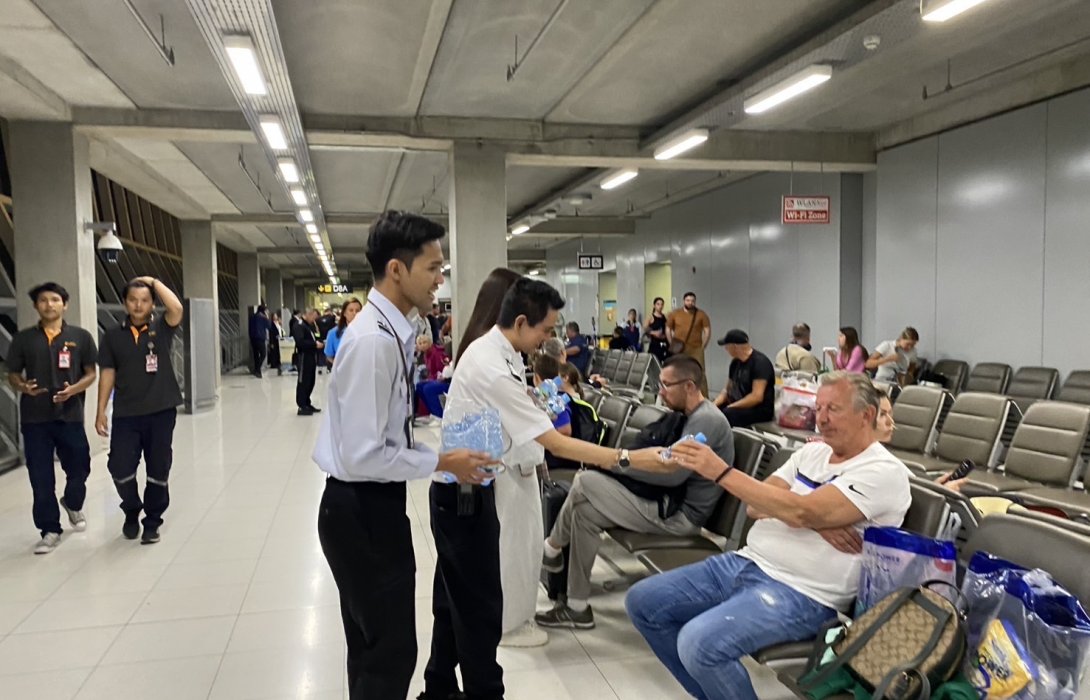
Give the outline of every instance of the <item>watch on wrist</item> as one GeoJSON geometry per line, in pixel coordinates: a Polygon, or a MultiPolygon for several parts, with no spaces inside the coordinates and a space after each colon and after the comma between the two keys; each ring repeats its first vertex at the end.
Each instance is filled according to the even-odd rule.
{"type": "Polygon", "coordinates": [[[631,466],[630,454],[628,449],[622,449],[619,451],[619,455],[617,463],[621,468],[627,468],[631,466]]]}

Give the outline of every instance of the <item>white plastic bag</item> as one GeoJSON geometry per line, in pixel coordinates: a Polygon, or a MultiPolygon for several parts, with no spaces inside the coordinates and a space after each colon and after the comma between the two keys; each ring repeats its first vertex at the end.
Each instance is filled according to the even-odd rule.
{"type": "Polygon", "coordinates": [[[859,592],[856,600],[855,615],[857,617],[883,598],[901,588],[916,587],[931,581],[942,581],[956,587],[956,547],[954,542],[929,538],[894,527],[868,527],[864,532],[859,592]]]}
{"type": "Polygon", "coordinates": [[[782,427],[799,430],[814,431],[816,427],[816,391],[812,391],[807,388],[801,388],[785,385],[779,395],[776,407],[776,414],[777,424],[782,427]]]}

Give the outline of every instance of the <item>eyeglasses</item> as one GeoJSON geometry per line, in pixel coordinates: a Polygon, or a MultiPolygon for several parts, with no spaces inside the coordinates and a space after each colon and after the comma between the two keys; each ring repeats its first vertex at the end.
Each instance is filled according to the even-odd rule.
{"type": "Polygon", "coordinates": [[[684,384],[693,380],[689,379],[683,379],[673,382],[668,382],[660,380],[661,387],[667,389],[684,384]]]}

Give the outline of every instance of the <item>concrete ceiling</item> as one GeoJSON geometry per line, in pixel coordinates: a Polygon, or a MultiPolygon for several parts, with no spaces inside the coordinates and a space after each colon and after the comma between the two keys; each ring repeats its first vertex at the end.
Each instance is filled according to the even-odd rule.
{"type": "MultiPolygon", "coordinates": [[[[569,221],[547,236],[524,235],[509,241],[509,250],[530,254],[574,235],[575,215],[595,221],[637,216],[763,170],[792,168],[858,171],[873,168],[875,144],[887,146],[1090,83],[1090,17],[1085,0],[992,0],[944,26],[923,25],[915,0],[506,0],[500,3],[473,0],[268,0],[283,45],[284,61],[305,130],[316,182],[338,266],[361,269],[363,258],[336,250],[362,247],[366,215],[392,207],[443,217],[448,209],[447,149],[452,139],[494,140],[509,151],[506,210],[512,219],[553,208],[569,221]],[[822,61],[834,64],[834,78],[819,90],[758,118],[743,115],[741,100],[807,64],[822,61]],[[648,160],[652,148],[673,132],[692,126],[712,127],[712,138],[695,160],[659,164],[648,160]],[[602,169],[643,157],[638,180],[612,193],[598,189],[602,169]],[[594,198],[576,208],[564,200],[572,192],[590,192],[594,198]],[[922,90],[939,91],[947,84],[947,61],[955,90],[924,100],[922,90]],[[864,50],[861,37],[874,33],[883,39],[877,51],[864,50]],[[338,214],[358,223],[336,225],[338,214]]],[[[166,63],[123,1],[0,0],[0,116],[9,119],[74,119],[92,134],[94,166],[180,217],[239,216],[219,227],[221,240],[240,249],[306,246],[302,230],[294,223],[249,221],[245,216],[292,212],[291,203],[248,126],[186,3],[175,0],[131,0],[137,12],[157,33],[161,20],[176,63],[166,63]]],[[[307,254],[284,254],[284,267],[306,266],[307,254]]]]}

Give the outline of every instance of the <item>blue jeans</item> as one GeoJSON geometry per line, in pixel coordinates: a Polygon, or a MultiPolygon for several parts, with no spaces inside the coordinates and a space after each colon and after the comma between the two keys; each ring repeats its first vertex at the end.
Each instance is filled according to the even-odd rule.
{"type": "Polygon", "coordinates": [[[704,699],[757,700],[756,694],[740,659],[774,644],[803,640],[815,636],[824,624],[836,615],[836,611],[771,578],[750,560],[734,553],[711,556],[702,562],[653,576],[634,585],[626,597],[626,609],[631,619],[661,661],[693,697],[704,699]]]}
{"type": "Polygon", "coordinates": [[[430,414],[440,418],[443,418],[443,407],[440,401],[440,396],[447,393],[451,383],[447,381],[426,381],[416,384],[416,393],[430,414]]]}

